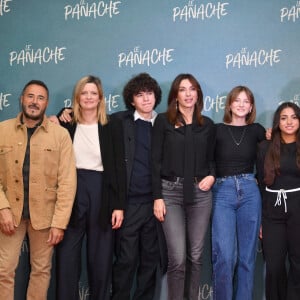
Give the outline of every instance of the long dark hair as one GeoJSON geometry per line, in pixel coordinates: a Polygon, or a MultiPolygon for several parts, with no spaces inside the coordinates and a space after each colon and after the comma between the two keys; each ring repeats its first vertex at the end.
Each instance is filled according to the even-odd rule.
{"type": "Polygon", "coordinates": [[[179,74],[174,80],[171,85],[168,97],[168,102],[167,117],[169,121],[172,125],[180,125],[184,124],[184,119],[182,114],[177,107],[177,97],[181,81],[185,79],[189,80],[190,82],[197,91],[198,96],[194,111],[194,117],[199,125],[203,125],[203,118],[201,114],[203,107],[203,93],[200,84],[194,76],[190,74],[179,74]]]}
{"type": "MultiPolygon", "coordinates": [[[[279,127],[280,123],[280,115],[282,111],[286,108],[291,108],[300,122],[300,108],[295,104],[291,102],[284,102],[278,107],[274,114],[273,120],[272,131],[271,143],[266,154],[264,165],[264,181],[267,186],[271,185],[274,181],[275,177],[276,176],[280,175],[280,160],[281,144],[283,141],[281,135],[281,131],[279,127]]],[[[296,136],[296,143],[297,149],[296,160],[296,164],[300,170],[300,130],[298,129],[296,136]]]]}

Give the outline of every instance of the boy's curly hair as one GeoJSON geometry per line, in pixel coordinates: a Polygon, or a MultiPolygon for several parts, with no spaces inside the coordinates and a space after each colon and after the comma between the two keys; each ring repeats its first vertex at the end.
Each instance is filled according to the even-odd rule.
{"type": "Polygon", "coordinates": [[[161,89],[159,85],[156,80],[147,73],[140,73],[127,82],[123,90],[123,97],[125,105],[127,109],[134,110],[135,108],[132,104],[133,100],[133,96],[138,94],[140,92],[153,91],[155,95],[155,102],[154,109],[161,101],[161,96],[162,94],[161,89]]]}

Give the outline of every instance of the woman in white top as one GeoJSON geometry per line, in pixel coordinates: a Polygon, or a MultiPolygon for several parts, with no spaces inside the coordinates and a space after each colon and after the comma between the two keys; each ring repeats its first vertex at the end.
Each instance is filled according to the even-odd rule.
{"type": "MultiPolygon", "coordinates": [[[[125,187],[122,183],[126,182],[124,161],[116,161],[123,156],[122,144],[118,143],[122,131],[117,122],[109,123],[105,108],[105,101],[100,79],[94,76],[87,76],[80,79],[74,88],[72,113],[69,122],[61,122],[64,118],[60,117],[61,125],[67,128],[72,138],[76,160],[77,174],[77,192],[70,222],[63,241],[57,249],[56,276],[57,300],[66,300],[79,299],[78,285],[81,272],[81,250],[84,237],[86,237],[87,268],[89,284],[90,299],[109,300],[111,279],[112,257],[112,229],[120,228],[123,218],[123,203],[125,187]]],[[[64,114],[62,110],[60,115],[64,114]]]]}

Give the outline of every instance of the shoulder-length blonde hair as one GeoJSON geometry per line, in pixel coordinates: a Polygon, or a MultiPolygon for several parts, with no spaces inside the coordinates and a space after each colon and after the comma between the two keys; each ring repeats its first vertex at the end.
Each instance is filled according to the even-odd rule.
{"type": "Polygon", "coordinates": [[[73,91],[73,98],[72,103],[74,116],[73,117],[73,122],[80,123],[82,122],[82,115],[80,103],[80,96],[82,91],[87,83],[93,83],[96,85],[99,95],[99,101],[97,109],[98,122],[102,125],[103,125],[107,124],[108,120],[108,118],[106,112],[106,107],[103,90],[102,85],[100,78],[90,75],[88,76],[82,77],[76,84],[73,91]]]}
{"type": "Polygon", "coordinates": [[[256,115],[256,109],[254,96],[252,92],[248,87],[244,86],[236,86],[231,90],[227,96],[226,101],[223,119],[224,123],[231,123],[232,121],[232,114],[231,109],[230,107],[232,103],[238,96],[241,92],[245,92],[252,106],[252,107],[251,111],[247,114],[246,119],[246,124],[251,124],[255,121],[256,115]]]}

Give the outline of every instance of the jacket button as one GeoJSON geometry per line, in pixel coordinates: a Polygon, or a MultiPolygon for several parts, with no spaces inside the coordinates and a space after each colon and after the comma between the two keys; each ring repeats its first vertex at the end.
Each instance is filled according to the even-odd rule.
{"type": "Polygon", "coordinates": [[[19,201],[19,198],[16,198],[16,201],[19,201]]]}
{"type": "Polygon", "coordinates": [[[18,162],[18,160],[15,160],[16,165],[18,162]]]}

